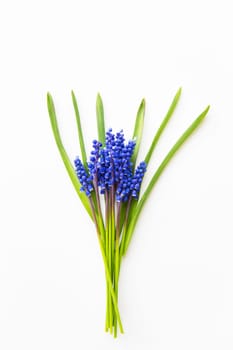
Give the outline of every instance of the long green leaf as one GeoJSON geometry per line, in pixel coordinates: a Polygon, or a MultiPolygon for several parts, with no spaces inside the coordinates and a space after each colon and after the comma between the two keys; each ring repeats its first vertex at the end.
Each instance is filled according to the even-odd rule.
{"type": "MultiPolygon", "coordinates": [[[[147,163],[147,167],[149,163],[152,155],[161,136],[173,114],[180,98],[182,90],[183,89],[179,88],[174,98],[173,99],[171,104],[159,128],[156,133],[152,142],[149,150],[145,158],[145,162],[147,163]]],[[[133,201],[131,205],[130,211],[129,214],[129,222],[131,219],[132,216],[133,218],[136,209],[137,203],[136,201],[133,201]]]]}
{"type": "Polygon", "coordinates": [[[208,106],[199,116],[188,128],[178,140],[168,153],[158,168],[151,180],[142,197],[137,206],[128,228],[124,251],[123,253],[125,254],[127,250],[133,234],[136,223],[138,219],[140,213],[148,197],[156,183],[166,167],[169,162],[173,157],[175,154],[183,144],[199,125],[203,120],[208,112],[210,107],[208,106]]]}
{"type": "Polygon", "coordinates": [[[87,165],[87,157],[86,152],[83,135],[82,129],[80,116],[77,101],[74,93],[72,90],[71,94],[72,96],[72,100],[74,108],[76,119],[77,126],[79,139],[79,143],[82,157],[82,161],[86,169],[87,165]]]}
{"type": "MultiPolygon", "coordinates": [[[[140,146],[141,142],[144,124],[145,106],[145,99],[142,99],[142,100],[138,109],[135,121],[134,129],[133,133],[133,137],[136,141],[135,149],[131,160],[133,165],[134,170],[135,166],[140,146]]],[[[126,209],[126,205],[127,204],[123,203],[121,211],[121,218],[120,222],[121,222],[120,226],[122,229],[125,218],[126,209]]],[[[131,205],[129,217],[133,211],[135,207],[134,201],[131,205]]]]}
{"type": "Polygon", "coordinates": [[[103,103],[100,94],[97,94],[96,105],[97,126],[98,132],[98,139],[102,144],[104,148],[105,145],[105,129],[104,112],[103,103]]]}
{"type": "Polygon", "coordinates": [[[135,167],[135,165],[139,150],[142,137],[144,123],[145,107],[145,99],[142,100],[137,112],[135,123],[133,135],[133,139],[137,140],[136,141],[135,149],[133,154],[132,159],[133,167],[135,167]]]}
{"type": "Polygon", "coordinates": [[[86,210],[92,219],[92,215],[91,210],[88,200],[88,199],[84,193],[80,192],[80,186],[81,186],[77,177],[73,166],[71,162],[63,145],[60,134],[57,121],[55,109],[52,97],[49,92],[47,95],[47,105],[52,129],[57,146],[64,164],[71,180],[80,199],[86,210]]]}
{"type": "Polygon", "coordinates": [[[148,166],[148,164],[149,162],[151,157],[160,138],[165,128],[172,116],[174,112],[180,98],[182,90],[183,89],[179,88],[169,108],[167,113],[162,122],[158,130],[155,135],[149,150],[145,158],[145,161],[148,166]]]}

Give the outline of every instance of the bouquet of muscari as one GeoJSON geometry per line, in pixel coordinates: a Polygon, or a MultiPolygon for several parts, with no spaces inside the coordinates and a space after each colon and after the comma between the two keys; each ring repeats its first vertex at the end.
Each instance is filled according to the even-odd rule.
{"type": "Polygon", "coordinates": [[[132,140],[126,141],[123,130],[113,133],[112,129],[105,131],[104,112],[102,100],[99,94],[97,96],[96,107],[98,139],[93,141],[91,155],[87,158],[77,101],[72,91],[72,99],[76,118],[81,155],[72,162],[69,158],[62,142],[58,126],[53,100],[49,92],[47,96],[47,104],[52,128],[56,143],[65,166],[72,182],[81,201],[95,226],[105,270],[106,282],[106,313],[105,330],[111,332],[116,338],[118,328],[123,334],[123,328],[118,307],[118,283],[122,258],[126,253],[142,209],[148,197],[166,166],[181,146],[199,125],[205,117],[209,109],[209,105],[193,122],[173,146],[155,172],[144,192],[140,192],[142,181],[153,153],[161,135],[174,112],[181,94],[180,88],[174,98],[161,124],[143,161],[137,163],[137,157],[141,141],[144,121],[145,107],[145,100],[143,99],[137,112],[132,140]]]}

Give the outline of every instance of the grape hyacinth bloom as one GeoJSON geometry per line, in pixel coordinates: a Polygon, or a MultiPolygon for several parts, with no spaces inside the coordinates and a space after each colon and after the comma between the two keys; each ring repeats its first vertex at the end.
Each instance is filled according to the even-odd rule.
{"type": "Polygon", "coordinates": [[[131,161],[131,160],[135,146],[135,141],[129,141],[127,145],[122,149],[121,165],[119,170],[117,187],[116,194],[117,194],[116,199],[117,202],[127,202],[131,194],[131,184],[133,176],[133,165],[131,161]]]}
{"type": "Polygon", "coordinates": [[[74,162],[76,173],[81,185],[80,190],[81,192],[85,192],[85,193],[89,198],[91,195],[92,190],[93,192],[93,187],[92,180],[93,182],[93,177],[92,175],[88,175],[84,167],[84,166],[79,158],[80,157],[77,157],[74,162]]]}
{"type": "Polygon", "coordinates": [[[91,151],[91,155],[90,160],[88,164],[88,168],[90,173],[91,176],[92,174],[93,180],[96,176],[97,177],[98,162],[100,155],[100,149],[102,145],[101,143],[96,140],[94,140],[93,143],[93,150],[91,151]]]}
{"type": "Polygon", "coordinates": [[[105,132],[104,110],[102,100],[98,93],[96,104],[98,138],[92,142],[92,152],[87,160],[86,151],[79,112],[76,97],[72,91],[72,98],[77,124],[81,158],[77,157],[72,163],[64,147],[61,137],[52,96],[48,93],[47,98],[48,110],[53,132],[58,149],[71,180],[80,199],[86,211],[92,220],[96,228],[97,237],[104,265],[106,281],[106,311],[105,330],[116,337],[118,328],[122,334],[124,332],[118,305],[118,285],[122,260],[126,253],[128,248],[141,212],[149,196],[158,180],[170,161],[182,145],[200,124],[208,112],[209,106],[200,114],[175,143],[156,170],[144,191],[141,190],[141,185],[156,146],[178,103],[181,93],[179,88],[160,126],[153,139],[150,147],[143,160],[138,163],[137,158],[141,143],[145,110],[145,100],[143,99],[137,112],[132,139],[127,142],[123,130],[115,133],[110,128],[105,132]]]}
{"type": "Polygon", "coordinates": [[[130,188],[132,197],[133,197],[136,199],[138,199],[140,189],[141,185],[146,169],[146,164],[145,162],[141,162],[138,166],[132,179],[130,188]]]}

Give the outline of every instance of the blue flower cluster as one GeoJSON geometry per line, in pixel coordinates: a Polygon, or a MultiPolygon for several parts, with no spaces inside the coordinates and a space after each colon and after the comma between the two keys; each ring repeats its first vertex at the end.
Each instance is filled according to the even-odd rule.
{"type": "Polygon", "coordinates": [[[138,199],[138,197],[141,185],[144,175],[146,171],[146,164],[145,162],[141,162],[138,166],[133,177],[131,181],[131,185],[130,189],[133,197],[136,199],[138,199]]]}
{"type": "Polygon", "coordinates": [[[75,168],[76,173],[81,185],[80,191],[83,192],[85,192],[88,197],[90,197],[91,193],[92,190],[93,192],[93,186],[92,181],[93,183],[93,177],[92,175],[88,175],[79,157],[77,157],[74,162],[75,168]]]}
{"type": "Polygon", "coordinates": [[[98,162],[100,154],[100,149],[102,146],[102,144],[96,140],[94,140],[93,143],[93,150],[91,151],[91,155],[90,160],[88,164],[88,168],[90,173],[93,177],[94,178],[96,174],[97,176],[98,166],[98,162]]]}
{"type": "Polygon", "coordinates": [[[89,174],[88,174],[79,158],[75,159],[75,167],[76,173],[82,186],[81,190],[85,192],[88,197],[93,189],[93,181],[97,181],[97,184],[100,189],[101,195],[109,192],[112,187],[114,190],[117,202],[127,202],[131,196],[137,200],[141,185],[146,169],[146,162],[141,162],[136,169],[133,175],[133,165],[131,160],[135,147],[136,143],[132,140],[125,144],[125,140],[123,131],[113,134],[112,129],[109,129],[106,134],[106,146],[103,148],[101,143],[95,140],[93,142],[93,148],[88,166],[89,174]]]}

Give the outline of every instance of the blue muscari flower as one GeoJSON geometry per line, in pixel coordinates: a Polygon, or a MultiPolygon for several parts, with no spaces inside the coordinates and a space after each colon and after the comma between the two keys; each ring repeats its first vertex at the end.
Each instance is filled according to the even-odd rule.
{"type": "Polygon", "coordinates": [[[98,171],[98,185],[100,188],[100,193],[104,195],[105,191],[109,191],[109,188],[112,184],[112,169],[111,165],[110,158],[106,149],[101,149],[100,152],[99,164],[98,171]]]}
{"type": "Polygon", "coordinates": [[[111,127],[106,133],[105,140],[106,138],[106,150],[110,152],[111,152],[111,151],[115,145],[115,136],[112,132],[112,131],[111,127]]]}
{"type": "Polygon", "coordinates": [[[124,135],[122,130],[115,135],[110,128],[106,133],[106,148],[100,151],[100,155],[99,180],[100,191],[103,195],[107,189],[107,191],[112,187],[118,182],[119,173],[119,169],[121,165],[122,161],[122,150],[124,146],[124,135]]]}
{"type": "Polygon", "coordinates": [[[76,157],[75,164],[75,169],[80,182],[82,186],[80,190],[85,192],[87,196],[90,196],[97,180],[97,184],[100,189],[100,193],[104,194],[110,190],[114,186],[115,188],[116,202],[127,202],[131,195],[134,199],[138,199],[141,184],[146,168],[146,162],[141,162],[133,175],[133,166],[131,159],[135,148],[136,142],[132,140],[125,144],[125,140],[123,130],[113,135],[112,129],[109,129],[106,133],[106,147],[102,149],[102,144],[96,140],[93,141],[93,149],[91,152],[90,160],[88,163],[88,174],[86,171],[80,159],[76,157]]]}
{"type": "Polygon", "coordinates": [[[116,133],[115,139],[115,143],[114,147],[112,151],[112,156],[114,169],[114,173],[113,174],[114,178],[113,180],[114,184],[118,184],[120,180],[120,175],[122,167],[123,161],[124,161],[123,156],[123,151],[125,147],[124,142],[125,141],[123,131],[122,129],[120,132],[116,133]]]}
{"type": "Polygon", "coordinates": [[[136,169],[135,173],[132,179],[131,186],[130,188],[132,192],[132,194],[131,194],[133,198],[138,199],[138,197],[141,185],[144,175],[146,171],[147,166],[145,162],[141,162],[136,169]]]}
{"type": "Polygon", "coordinates": [[[132,170],[132,166],[131,157],[132,157],[135,146],[135,141],[129,141],[128,144],[123,147],[121,155],[121,164],[118,170],[118,180],[116,192],[116,200],[117,202],[121,202],[121,201],[125,202],[128,200],[131,193],[131,183],[133,175],[132,170]]]}
{"type": "Polygon", "coordinates": [[[100,191],[103,195],[107,189],[107,191],[114,185],[116,189],[116,199],[118,202],[123,201],[127,201],[129,197],[130,193],[130,188],[132,176],[132,168],[131,159],[135,146],[135,141],[130,141],[125,146],[125,140],[123,130],[113,135],[112,129],[109,129],[106,134],[106,148],[102,150],[100,155],[99,180],[100,191]]]}
{"type": "Polygon", "coordinates": [[[99,141],[95,140],[93,142],[93,150],[91,152],[90,160],[88,164],[88,168],[90,173],[93,177],[94,178],[98,171],[98,162],[100,155],[100,149],[102,146],[102,145],[99,141]]]}
{"type": "Polygon", "coordinates": [[[77,157],[74,161],[75,169],[76,173],[81,185],[80,191],[85,192],[88,197],[90,197],[91,193],[92,190],[93,192],[93,186],[92,184],[93,176],[88,174],[87,173],[79,157],[77,157]]]}
{"type": "Polygon", "coordinates": [[[106,141],[106,145],[105,149],[101,149],[100,156],[100,160],[99,175],[98,177],[99,181],[99,185],[101,189],[100,192],[103,194],[111,188],[114,184],[114,171],[113,154],[115,146],[115,136],[112,132],[112,129],[109,129],[106,133],[105,139],[106,141]]]}

